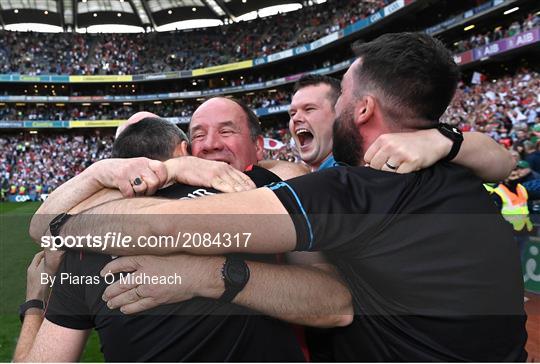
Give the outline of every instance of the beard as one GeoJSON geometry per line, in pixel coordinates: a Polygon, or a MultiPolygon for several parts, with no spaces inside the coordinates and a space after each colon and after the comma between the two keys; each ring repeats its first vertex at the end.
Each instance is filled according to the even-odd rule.
{"type": "Polygon", "coordinates": [[[363,160],[364,151],[363,150],[363,140],[355,126],[353,120],[352,112],[348,110],[337,117],[333,126],[333,155],[336,161],[352,166],[358,166],[363,160]]]}

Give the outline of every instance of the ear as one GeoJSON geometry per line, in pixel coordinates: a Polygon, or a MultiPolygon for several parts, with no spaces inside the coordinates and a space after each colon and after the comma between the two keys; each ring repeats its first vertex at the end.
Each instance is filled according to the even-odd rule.
{"type": "Polygon", "coordinates": [[[257,161],[259,161],[264,159],[264,140],[262,136],[258,136],[255,142],[256,147],[256,151],[257,161]]]}
{"type": "Polygon", "coordinates": [[[376,104],[374,97],[370,95],[365,95],[359,99],[356,103],[354,111],[354,121],[357,126],[367,123],[373,116],[376,104]]]}
{"type": "Polygon", "coordinates": [[[186,156],[190,155],[189,150],[189,145],[187,141],[183,140],[180,144],[177,145],[174,151],[173,156],[174,158],[182,156],[186,156]]]}

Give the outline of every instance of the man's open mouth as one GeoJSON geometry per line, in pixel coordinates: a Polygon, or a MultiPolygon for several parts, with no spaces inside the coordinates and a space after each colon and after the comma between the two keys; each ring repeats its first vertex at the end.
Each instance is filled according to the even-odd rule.
{"type": "Polygon", "coordinates": [[[314,137],[312,133],[312,132],[307,129],[303,128],[300,128],[296,130],[296,135],[299,141],[300,145],[300,147],[304,147],[310,144],[312,141],[314,137]]]}

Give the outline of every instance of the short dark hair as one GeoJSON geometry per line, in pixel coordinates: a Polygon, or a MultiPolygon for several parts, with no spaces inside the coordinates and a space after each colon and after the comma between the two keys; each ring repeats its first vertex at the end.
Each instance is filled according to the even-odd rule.
{"type": "Polygon", "coordinates": [[[251,137],[254,142],[259,136],[263,135],[260,121],[258,117],[255,113],[244,101],[234,98],[229,99],[234,102],[241,107],[247,118],[251,137]]]}
{"type": "Polygon", "coordinates": [[[341,86],[339,80],[329,76],[314,74],[303,75],[299,80],[297,80],[294,86],[294,94],[301,89],[310,86],[316,86],[322,84],[328,85],[331,90],[328,95],[331,103],[332,107],[334,107],[341,92],[341,86]]]}
{"type": "MultiPolygon", "coordinates": [[[[423,120],[429,124],[437,123],[453,98],[460,75],[459,70],[450,53],[442,43],[429,35],[422,33],[403,32],[385,34],[370,42],[353,45],[353,49],[361,61],[355,76],[355,94],[359,89],[377,92],[379,96],[385,99],[381,106],[390,118],[398,117],[423,120]]],[[[421,125],[409,125],[417,128],[421,125]]]]}
{"type": "Polygon", "coordinates": [[[258,137],[263,135],[260,121],[258,117],[252,109],[243,101],[235,98],[231,98],[222,96],[216,96],[207,99],[203,103],[212,99],[219,98],[229,100],[237,104],[243,111],[247,119],[248,125],[250,132],[250,136],[254,142],[258,137]]]}
{"type": "Polygon", "coordinates": [[[155,117],[147,117],[134,124],[129,125],[116,139],[113,144],[112,153],[112,158],[127,158],[144,157],[163,161],[172,158],[175,149],[180,142],[188,140],[185,133],[175,125],[161,118],[155,117]]]}

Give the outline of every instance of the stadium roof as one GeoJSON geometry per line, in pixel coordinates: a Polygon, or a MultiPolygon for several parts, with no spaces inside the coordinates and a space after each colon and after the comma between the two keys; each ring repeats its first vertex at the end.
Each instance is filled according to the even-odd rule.
{"type": "Polygon", "coordinates": [[[202,27],[225,24],[233,22],[255,18],[298,9],[303,6],[325,2],[325,0],[167,0],[1,0],[0,5],[0,26],[5,29],[14,30],[55,31],[69,31],[76,30],[108,32],[167,30],[202,27]]]}

